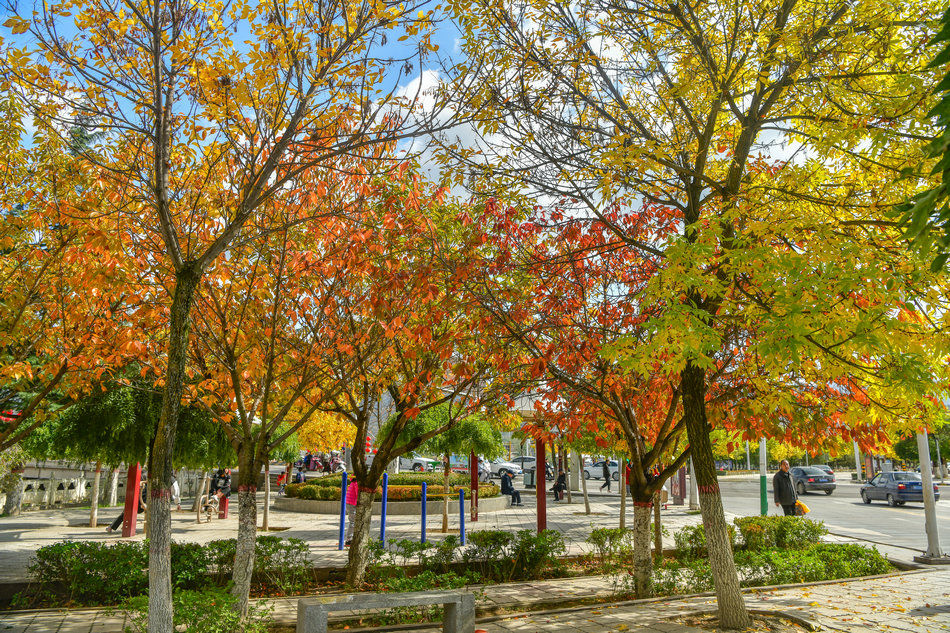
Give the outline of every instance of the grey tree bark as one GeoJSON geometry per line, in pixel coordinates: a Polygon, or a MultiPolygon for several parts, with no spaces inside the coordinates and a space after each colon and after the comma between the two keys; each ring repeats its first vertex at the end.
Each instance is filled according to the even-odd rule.
{"type": "Polygon", "coordinates": [[[689,361],[681,373],[683,400],[683,410],[697,481],[701,511],[707,542],[708,556],[714,581],[721,628],[740,629],[751,625],[751,619],[743,599],[736,570],[728,527],[725,519],[709,434],[710,428],[706,417],[705,402],[706,393],[705,370],[689,361]]]}
{"type": "Polygon", "coordinates": [[[90,514],[89,523],[90,527],[96,527],[98,522],[98,512],[101,472],[102,469],[101,462],[97,462],[96,465],[90,497],[90,514]]]}
{"type": "Polygon", "coordinates": [[[270,460],[265,457],[264,464],[264,470],[265,474],[264,479],[264,498],[262,522],[262,530],[266,533],[269,529],[269,507],[271,500],[271,488],[270,465],[270,460]]]}
{"type": "MultiPolygon", "coordinates": [[[[173,633],[173,614],[170,549],[171,543],[171,481],[173,473],[173,451],[185,381],[185,372],[190,336],[191,311],[201,273],[199,266],[194,262],[187,262],[176,273],[176,282],[170,314],[168,334],[168,357],[161,413],[150,460],[148,517],[149,539],[149,556],[148,633],[173,633]]],[[[155,155],[163,160],[160,151],[155,155]]]]}
{"type": "Polygon", "coordinates": [[[653,521],[654,543],[654,555],[657,565],[662,561],[663,553],[662,527],[660,506],[661,494],[658,490],[654,497],[653,504],[653,510],[654,514],[653,521]]]}
{"type": "Polygon", "coordinates": [[[585,509],[585,514],[590,515],[591,511],[587,487],[586,478],[584,474],[583,463],[583,459],[581,453],[577,453],[577,460],[581,485],[585,509]]]}
{"type": "Polygon", "coordinates": [[[3,514],[9,516],[18,516],[21,511],[23,487],[24,487],[22,474],[18,474],[13,484],[7,492],[6,498],[3,509],[3,514]]]}
{"type": "Polygon", "coordinates": [[[627,500],[626,495],[626,470],[625,466],[626,462],[625,458],[621,457],[619,461],[619,467],[620,503],[620,517],[619,526],[621,530],[626,529],[626,504],[627,500]]]}
{"type": "Polygon", "coordinates": [[[110,469],[108,481],[107,485],[108,489],[106,501],[105,505],[109,506],[113,506],[117,505],[118,499],[119,468],[114,468],[110,469]]]}
{"type": "Polygon", "coordinates": [[[375,494],[374,490],[360,487],[355,509],[353,538],[351,545],[351,553],[347,570],[346,583],[349,587],[358,588],[363,584],[368,560],[368,546],[370,535],[372,504],[375,494]]]}
{"type": "Polygon", "coordinates": [[[651,510],[649,502],[638,502],[634,501],[633,530],[634,534],[633,557],[633,570],[634,588],[637,598],[647,598],[653,596],[652,571],[653,567],[650,552],[650,516],[651,510]]]}

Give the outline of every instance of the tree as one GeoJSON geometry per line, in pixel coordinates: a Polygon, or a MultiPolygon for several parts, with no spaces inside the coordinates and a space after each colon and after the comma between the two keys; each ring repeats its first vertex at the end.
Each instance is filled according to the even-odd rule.
{"type": "MultiPolygon", "coordinates": [[[[105,391],[88,396],[63,412],[28,436],[22,444],[29,456],[39,459],[64,459],[96,463],[96,477],[91,496],[90,527],[97,526],[98,486],[102,462],[115,469],[122,463],[149,462],[158,424],[161,398],[159,392],[149,389],[150,385],[140,384],[133,386],[110,385],[105,391]]],[[[226,437],[207,414],[193,407],[185,407],[181,422],[182,441],[176,447],[175,462],[181,467],[206,468],[220,464],[234,464],[235,456],[226,437]]]]}
{"type": "MultiPolygon", "coordinates": [[[[649,340],[650,332],[644,328],[653,308],[644,306],[642,296],[656,266],[631,249],[619,248],[614,233],[605,222],[572,221],[556,209],[548,213],[536,210],[528,222],[513,228],[503,221],[492,237],[498,252],[497,261],[509,263],[479,286],[481,300],[530,369],[523,386],[537,395],[535,407],[541,415],[525,424],[524,429],[537,438],[590,436],[600,447],[625,454],[632,464],[630,485],[634,506],[634,546],[633,569],[638,597],[652,597],[652,569],[650,553],[650,514],[656,492],[688,460],[676,381],[659,360],[637,367],[616,362],[616,349],[649,340]]],[[[613,223],[624,225],[629,221],[618,209],[610,213],[613,223]]],[[[626,492],[621,503],[621,527],[625,522],[626,492]]],[[[630,225],[625,227],[633,235],[638,227],[630,225]]]]}
{"type": "Polygon", "coordinates": [[[402,165],[398,178],[371,183],[378,193],[365,197],[366,204],[352,212],[352,222],[341,225],[336,240],[338,259],[327,269],[337,271],[343,283],[325,274],[308,277],[304,297],[333,297],[323,316],[304,315],[305,326],[320,331],[318,338],[327,349],[325,374],[333,379],[322,387],[328,395],[320,409],[345,417],[356,429],[354,446],[365,446],[371,423],[391,419],[386,433],[375,436],[376,455],[370,464],[361,450],[352,452],[352,477],[359,489],[346,583],[359,587],[365,573],[372,501],[386,466],[394,459],[417,449],[424,442],[443,433],[483,405],[500,406],[496,395],[504,390],[495,361],[506,351],[492,332],[490,320],[467,289],[466,280],[480,271],[487,247],[482,226],[486,218],[484,207],[462,207],[445,201],[445,190],[427,186],[407,163],[402,165]],[[450,405],[453,415],[441,426],[404,442],[398,441],[404,428],[421,413],[444,404],[450,405]]]}
{"type": "Polygon", "coordinates": [[[174,446],[186,376],[192,308],[203,274],[233,242],[251,239],[258,228],[251,221],[268,201],[281,197],[319,196],[320,184],[297,180],[304,167],[330,163],[345,173],[347,157],[372,152],[372,146],[415,135],[432,120],[406,116],[406,100],[397,95],[401,78],[436,47],[430,41],[430,16],[423,1],[400,4],[369,2],[234,2],[215,6],[174,0],[124,3],[92,0],[45,3],[31,16],[15,12],[5,23],[15,35],[29,34],[29,44],[15,37],[3,64],[22,102],[31,104],[36,125],[51,135],[64,133],[62,124],[82,112],[96,121],[104,136],[80,156],[94,183],[69,213],[85,220],[106,215],[116,224],[127,226],[153,253],[144,261],[153,266],[157,286],[167,289],[168,319],[163,409],[150,470],[149,633],[172,633],[169,500],[174,446]],[[396,44],[377,56],[389,33],[415,38],[404,48],[396,44]],[[104,201],[108,209],[90,209],[89,199],[104,201]]]}
{"type": "MultiPolygon", "coordinates": [[[[950,255],[950,188],[950,108],[950,72],[947,72],[933,90],[940,98],[927,115],[934,118],[937,134],[927,140],[924,152],[927,157],[933,159],[935,163],[928,174],[925,169],[930,165],[926,161],[906,167],[908,177],[921,179],[938,177],[939,181],[936,185],[919,193],[906,203],[900,204],[895,208],[901,216],[901,222],[907,226],[907,235],[919,246],[935,251],[936,255],[932,263],[932,271],[944,268],[950,255]]],[[[930,42],[932,46],[939,45],[943,46],[927,67],[946,70],[950,59],[950,9],[946,9],[941,20],[939,30],[930,42]]]]}
{"type": "Polygon", "coordinates": [[[616,360],[636,368],[662,357],[666,370],[675,373],[696,474],[722,626],[739,629],[750,622],[739,590],[709,440],[711,426],[744,423],[750,432],[809,440],[805,429],[823,426],[822,435],[854,438],[868,446],[883,440],[889,425],[915,424],[925,414],[916,404],[932,393],[939,362],[927,312],[942,300],[937,285],[904,250],[896,222],[882,221],[879,214],[921,183],[896,180],[902,169],[922,158],[915,145],[929,93],[920,51],[930,36],[937,3],[908,6],[834,2],[822,6],[757,1],[747,5],[651,1],[544,3],[527,1],[501,6],[491,2],[453,3],[468,59],[456,69],[466,104],[480,113],[481,135],[475,148],[449,148],[448,159],[473,166],[458,179],[489,195],[532,197],[565,206],[564,216],[605,223],[619,243],[657,266],[640,301],[658,307],[643,326],[654,334],[648,341],[623,347],[616,360]],[[616,222],[610,211],[624,204],[628,225],[616,222]]]}
{"type": "MultiPolygon", "coordinates": [[[[504,452],[500,433],[484,415],[478,413],[452,412],[449,403],[444,403],[436,407],[428,409],[409,421],[398,435],[397,442],[405,444],[413,441],[418,437],[424,437],[443,428],[447,430],[430,437],[415,449],[424,453],[444,456],[443,514],[442,531],[447,533],[448,529],[450,478],[451,473],[449,457],[454,454],[467,455],[474,453],[485,459],[494,460],[504,452]],[[456,422],[455,417],[461,418],[456,422]]],[[[379,435],[384,436],[390,435],[397,418],[391,417],[380,430],[379,435]]]]}

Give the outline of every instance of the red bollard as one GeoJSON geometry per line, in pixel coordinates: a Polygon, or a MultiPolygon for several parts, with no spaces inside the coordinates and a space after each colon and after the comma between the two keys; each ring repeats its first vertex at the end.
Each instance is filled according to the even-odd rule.
{"type": "Polygon", "coordinates": [[[124,514],[122,532],[122,537],[130,537],[135,535],[140,496],[141,476],[141,467],[138,462],[134,466],[130,466],[127,473],[126,492],[124,507],[124,514]]]}
{"type": "Polygon", "coordinates": [[[227,519],[228,513],[228,497],[222,497],[219,503],[219,508],[218,519],[227,519]]]}

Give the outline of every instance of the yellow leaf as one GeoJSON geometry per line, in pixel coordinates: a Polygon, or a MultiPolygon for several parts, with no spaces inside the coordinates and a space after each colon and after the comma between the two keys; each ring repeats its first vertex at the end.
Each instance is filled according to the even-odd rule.
{"type": "Polygon", "coordinates": [[[2,25],[11,29],[13,34],[22,34],[29,30],[30,22],[16,16],[14,16],[7,19],[2,25]]]}

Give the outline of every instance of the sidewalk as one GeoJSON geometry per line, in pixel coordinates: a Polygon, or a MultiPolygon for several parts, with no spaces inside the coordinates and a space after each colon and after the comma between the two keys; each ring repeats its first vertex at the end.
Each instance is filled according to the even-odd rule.
{"type": "MultiPolygon", "coordinates": [[[[872,579],[775,590],[757,590],[746,592],[746,602],[751,609],[786,612],[820,624],[824,630],[858,633],[893,630],[917,632],[950,631],[950,608],[947,604],[950,570],[928,570],[872,579]]],[[[610,577],[599,576],[580,579],[555,580],[488,586],[476,598],[480,614],[478,627],[490,633],[514,632],[591,633],[609,631],[626,631],[690,633],[699,629],[668,622],[670,618],[687,613],[714,610],[716,601],[708,596],[677,600],[636,601],[524,613],[533,604],[575,604],[584,599],[609,598],[614,584],[610,577]],[[502,609],[514,614],[499,616],[484,615],[502,609]]],[[[94,609],[0,614],[0,633],[120,633],[125,625],[125,617],[94,609]]],[[[269,600],[278,623],[292,624],[295,620],[297,598],[269,600]]],[[[441,629],[427,628],[433,633],[441,629]]]]}

